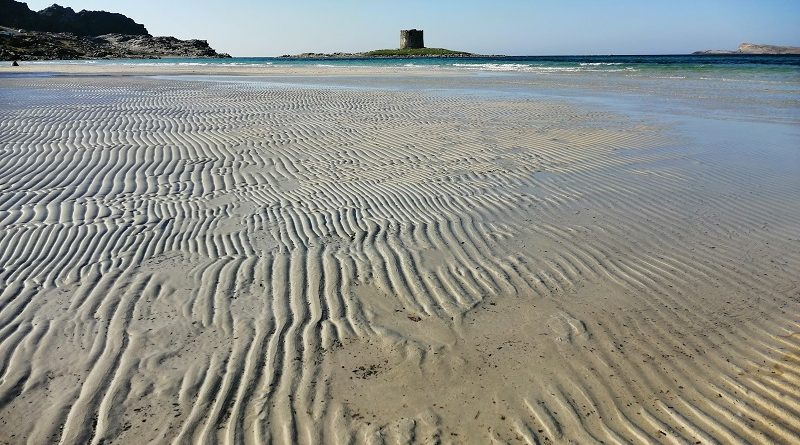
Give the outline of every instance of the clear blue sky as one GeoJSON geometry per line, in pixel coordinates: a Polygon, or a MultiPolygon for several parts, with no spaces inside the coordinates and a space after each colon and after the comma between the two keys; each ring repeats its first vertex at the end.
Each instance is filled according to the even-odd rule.
{"type": "MultiPolygon", "coordinates": [[[[685,53],[700,49],[732,49],[742,42],[800,46],[800,0],[502,0],[488,1],[466,0],[287,0],[57,0],[60,5],[80,9],[103,10],[122,13],[145,25],[152,34],[205,39],[216,49],[237,56],[272,56],[286,53],[352,51],[398,47],[400,28],[424,28],[426,45],[481,53],[525,55],[580,54],[650,54],[685,53]]],[[[55,0],[28,0],[31,9],[38,10],[50,5],[55,0]]]]}

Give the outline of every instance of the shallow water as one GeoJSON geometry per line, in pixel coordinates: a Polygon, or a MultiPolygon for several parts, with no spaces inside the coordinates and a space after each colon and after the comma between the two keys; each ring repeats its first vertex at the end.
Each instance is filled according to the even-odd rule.
{"type": "Polygon", "coordinates": [[[800,250],[800,172],[797,81],[776,76],[755,79],[638,77],[608,69],[564,74],[455,69],[421,73],[388,69],[380,75],[206,76],[65,76],[0,78],[0,420],[0,441],[82,443],[103,442],[338,443],[521,442],[525,443],[674,442],[788,443],[800,433],[796,420],[800,250]]]}

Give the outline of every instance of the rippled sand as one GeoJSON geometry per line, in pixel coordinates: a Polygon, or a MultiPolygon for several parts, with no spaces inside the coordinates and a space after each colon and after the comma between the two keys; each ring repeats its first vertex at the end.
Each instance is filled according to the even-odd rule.
{"type": "MultiPolygon", "coordinates": [[[[717,119],[698,105],[653,114],[617,107],[610,100],[587,103],[557,95],[489,94],[503,78],[424,73],[413,79],[432,88],[351,87],[314,73],[282,84],[92,74],[83,66],[84,74],[53,77],[0,77],[0,443],[532,443],[792,443],[800,440],[800,222],[800,161],[796,103],[781,101],[777,118],[736,111],[749,108],[730,101],[702,106],[731,112],[717,119]],[[460,77],[487,90],[442,92],[460,77]]],[[[560,87],[580,78],[558,78],[560,87]]],[[[652,95],[671,96],[667,87],[652,95]]]]}

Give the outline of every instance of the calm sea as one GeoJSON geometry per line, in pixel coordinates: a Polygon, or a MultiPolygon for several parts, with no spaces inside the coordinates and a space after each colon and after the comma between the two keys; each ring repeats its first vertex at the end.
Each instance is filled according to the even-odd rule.
{"type": "Polygon", "coordinates": [[[434,69],[469,70],[493,72],[567,73],[588,71],[677,75],[692,73],[696,74],[721,72],[757,76],[769,75],[794,78],[800,77],[800,56],[790,55],[709,55],[703,56],[683,55],[623,56],[526,56],[471,58],[406,58],[386,59],[364,58],[332,59],[297,59],[262,57],[241,57],[229,59],[186,59],[174,58],[134,60],[130,59],[50,62],[28,62],[33,63],[62,63],[116,65],[124,64],[135,65],[210,65],[233,66],[334,66],[414,68],[426,67],[434,69]]]}
{"type": "Polygon", "coordinates": [[[244,83],[287,87],[296,86],[427,90],[463,94],[478,94],[494,97],[503,94],[519,95],[548,94],[585,100],[590,97],[606,101],[628,95],[639,97],[655,97],[688,104],[700,101],[702,106],[719,114],[730,115],[747,113],[751,116],[769,116],[773,120],[796,123],[800,120],[800,55],[658,55],[654,56],[547,56],[460,58],[404,58],[300,59],[278,58],[184,59],[92,60],[84,61],[30,62],[25,63],[68,63],[98,65],[179,66],[197,66],[260,67],[257,74],[245,77],[218,74],[194,76],[182,75],[183,79],[244,83]],[[337,75],[321,81],[315,76],[288,75],[278,67],[311,66],[324,76],[325,67],[337,67],[337,75]],[[342,75],[341,68],[365,67],[388,70],[385,76],[366,76],[358,69],[353,69],[353,76],[342,75]],[[418,76],[420,70],[430,70],[443,76],[418,76]],[[450,74],[458,74],[458,81],[442,81],[450,74]],[[270,67],[276,67],[275,75],[269,75],[270,67]]]}

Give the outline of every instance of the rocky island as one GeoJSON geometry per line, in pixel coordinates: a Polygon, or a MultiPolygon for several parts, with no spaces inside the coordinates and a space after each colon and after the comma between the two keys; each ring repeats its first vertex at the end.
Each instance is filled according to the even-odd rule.
{"type": "Polygon", "coordinates": [[[342,59],[353,58],[395,58],[418,57],[431,57],[436,58],[459,57],[469,58],[470,57],[485,57],[487,56],[477,54],[440,48],[422,48],[418,49],[382,49],[364,52],[346,53],[348,52],[324,53],[316,53],[312,52],[293,55],[288,54],[279,56],[283,58],[338,58],[342,59]]]}
{"type": "Polygon", "coordinates": [[[150,35],[145,26],[121,14],[102,11],[75,11],[71,8],[54,5],[37,12],[30,10],[27,4],[13,0],[0,0],[0,60],[57,60],[119,58],[150,58],[173,57],[206,58],[228,58],[228,54],[218,53],[204,40],[181,40],[174,37],[150,35]]]}
{"type": "Polygon", "coordinates": [[[759,44],[741,43],[736,50],[710,50],[698,51],[691,53],[694,55],[730,55],[734,54],[751,55],[800,55],[800,47],[785,46],[767,45],[759,44]]]}
{"type": "Polygon", "coordinates": [[[400,30],[400,47],[396,49],[381,49],[364,52],[348,53],[344,52],[328,53],[305,53],[294,55],[282,55],[283,58],[337,58],[341,59],[354,58],[397,58],[420,57],[446,58],[461,57],[467,58],[472,57],[486,57],[488,56],[459,51],[452,50],[441,48],[425,48],[424,42],[423,30],[411,29],[409,30],[400,30]]]}

